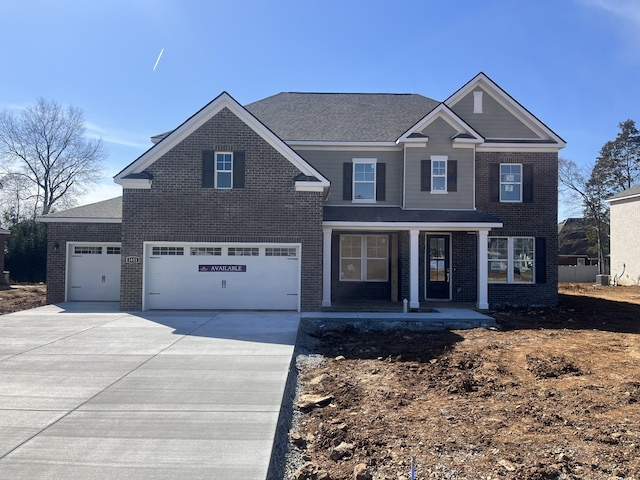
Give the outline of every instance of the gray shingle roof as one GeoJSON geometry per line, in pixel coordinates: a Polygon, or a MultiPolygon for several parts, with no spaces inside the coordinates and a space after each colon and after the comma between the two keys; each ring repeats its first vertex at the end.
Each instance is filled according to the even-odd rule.
{"type": "Polygon", "coordinates": [[[631,196],[640,195],[640,184],[629,188],[615,195],[611,196],[608,200],[618,200],[627,197],[631,196]]]}
{"type": "Polygon", "coordinates": [[[428,223],[502,223],[500,219],[482,211],[476,210],[404,210],[399,207],[393,207],[325,206],[323,212],[323,221],[354,222],[405,222],[428,223]]]}
{"type": "Polygon", "coordinates": [[[280,93],[245,106],[245,108],[269,128],[284,141],[378,142],[392,142],[437,106],[441,102],[416,94],[325,93],[280,93]]]}
{"type": "Polygon", "coordinates": [[[103,219],[122,219],[122,196],[106,200],[53,213],[40,217],[40,221],[54,220],[60,218],[68,219],[95,218],[96,220],[103,219]]]}

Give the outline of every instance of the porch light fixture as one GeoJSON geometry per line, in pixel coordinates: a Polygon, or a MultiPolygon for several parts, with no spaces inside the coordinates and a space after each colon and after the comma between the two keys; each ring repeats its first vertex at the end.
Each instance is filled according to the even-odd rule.
{"type": "Polygon", "coordinates": [[[53,245],[53,252],[56,252],[56,254],[59,250],[59,243],[57,242],[56,241],[53,245]]]}

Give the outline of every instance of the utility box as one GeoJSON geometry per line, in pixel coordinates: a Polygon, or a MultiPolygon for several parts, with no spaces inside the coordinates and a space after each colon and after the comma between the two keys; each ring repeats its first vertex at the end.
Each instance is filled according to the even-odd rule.
{"type": "Polygon", "coordinates": [[[596,285],[601,286],[609,286],[610,282],[610,276],[608,275],[603,274],[599,275],[596,275],[596,285]]]}

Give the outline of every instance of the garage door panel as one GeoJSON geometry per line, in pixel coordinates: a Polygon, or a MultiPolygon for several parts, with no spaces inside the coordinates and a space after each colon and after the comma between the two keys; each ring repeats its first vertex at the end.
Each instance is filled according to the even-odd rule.
{"type": "Polygon", "coordinates": [[[118,301],[120,293],[120,282],[121,258],[119,246],[109,245],[71,245],[68,266],[68,288],[67,301],[118,301]]]}
{"type": "MultiPolygon", "coordinates": [[[[153,309],[251,309],[298,310],[299,270],[299,257],[277,256],[266,256],[265,251],[271,246],[211,246],[200,244],[195,246],[185,246],[183,255],[149,255],[146,270],[146,291],[147,299],[146,308],[153,309]],[[259,248],[259,255],[241,255],[236,253],[251,253],[250,249],[259,248]],[[218,255],[204,255],[200,253],[206,250],[210,251],[215,248],[218,255]],[[201,254],[190,255],[192,248],[201,254]],[[230,250],[237,255],[229,255],[230,250]]],[[[148,247],[148,252],[160,252],[159,246],[153,245],[148,247]]],[[[275,253],[282,255],[282,251],[275,250],[275,253]]],[[[281,248],[288,248],[291,254],[291,246],[281,248]]]]}

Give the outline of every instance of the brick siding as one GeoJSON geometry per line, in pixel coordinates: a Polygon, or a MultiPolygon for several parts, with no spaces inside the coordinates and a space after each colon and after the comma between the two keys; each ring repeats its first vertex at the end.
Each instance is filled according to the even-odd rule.
{"type": "Polygon", "coordinates": [[[46,267],[47,289],[46,299],[47,303],[57,303],[65,301],[66,265],[66,245],[68,241],[79,242],[121,242],[121,225],[117,223],[47,223],[47,263],[46,267]]]}
{"type": "MultiPolygon", "coordinates": [[[[300,172],[270,145],[227,109],[224,109],[146,169],[154,176],[151,190],[123,189],[122,257],[133,255],[143,258],[143,241],[218,242],[272,242],[301,244],[301,309],[307,310],[320,310],[322,297],[322,210],[323,196],[322,192],[296,192],[294,179],[300,172]],[[245,151],[245,188],[222,190],[202,187],[202,154],[204,150],[245,151]]],[[[142,308],[142,284],[143,264],[123,264],[121,283],[121,308],[125,310],[138,310],[142,308]]]]}
{"type": "Polygon", "coordinates": [[[557,218],[558,192],[557,188],[558,168],[558,153],[477,152],[476,157],[476,208],[496,216],[503,222],[503,228],[491,230],[490,236],[517,236],[542,237],[546,239],[546,283],[517,285],[513,284],[489,284],[489,305],[494,306],[508,305],[513,306],[552,306],[558,304],[557,283],[558,279],[557,256],[558,249],[557,218]],[[489,166],[493,163],[517,163],[533,165],[533,203],[503,203],[490,201],[490,193],[489,166]]]}

